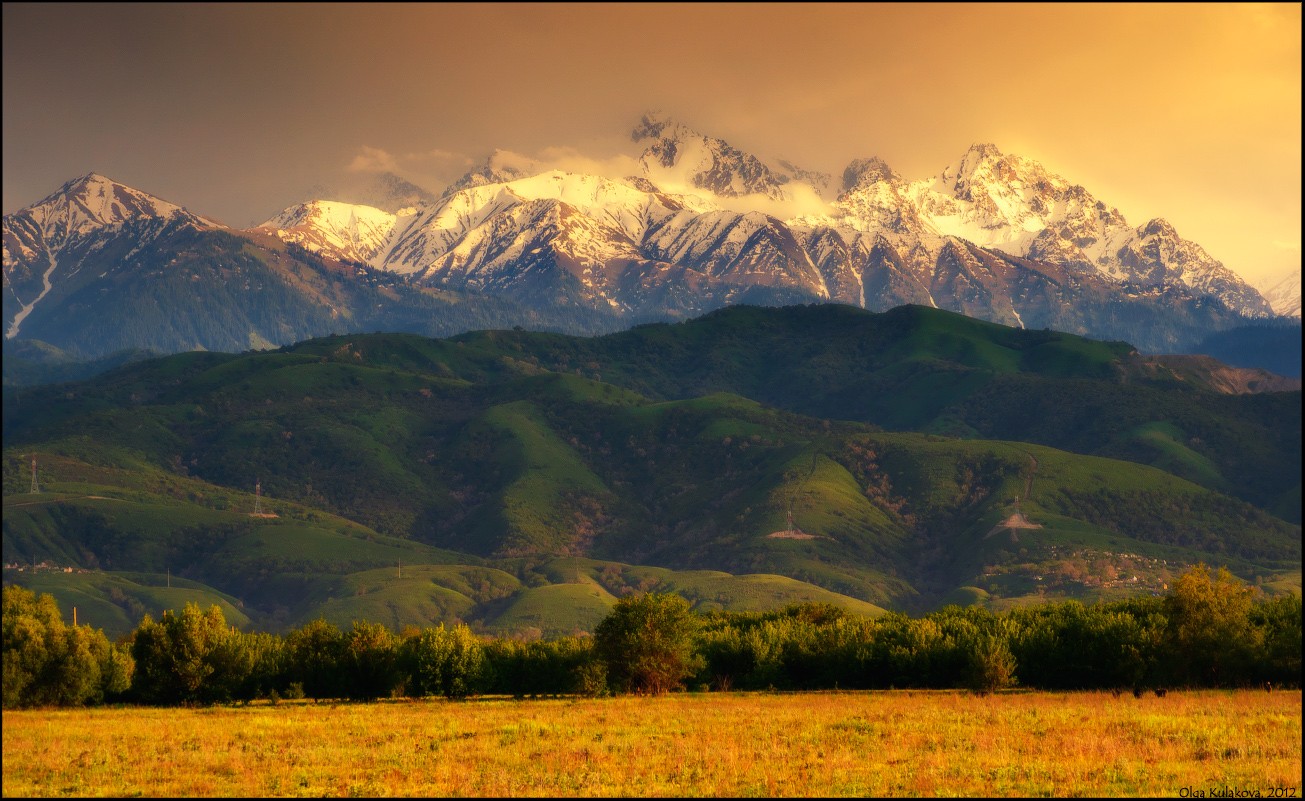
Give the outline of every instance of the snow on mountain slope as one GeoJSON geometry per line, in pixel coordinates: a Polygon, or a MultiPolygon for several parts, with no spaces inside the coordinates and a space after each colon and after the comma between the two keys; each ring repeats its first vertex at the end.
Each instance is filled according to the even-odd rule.
{"type": "Polygon", "coordinates": [[[499,151],[446,190],[440,199],[395,220],[382,244],[383,223],[363,238],[356,219],[322,214],[310,221],[293,208],[269,223],[284,238],[295,238],[440,287],[521,292],[545,280],[574,287],[573,301],[653,314],[662,294],[633,286],[640,281],[664,285],[671,264],[688,270],[703,305],[753,287],[880,309],[908,302],[947,307],[1015,325],[1057,326],[1072,318],[1079,332],[1095,330],[1074,299],[1087,292],[1101,317],[1109,318],[1108,305],[1169,296],[1182,304],[1213,295],[1238,315],[1269,314],[1259,295],[1195,244],[1182,239],[1162,220],[1134,230],[1117,210],[1030,159],[1001,153],[994,145],[976,145],[934,177],[907,182],[880,159],[860,159],[847,166],[837,200],[825,202],[816,191],[829,182],[786,163],[779,168],[663,116],[646,115],[631,136],[645,148],[639,162],[644,174],[619,180],[552,170],[517,154],[499,151]]]}
{"type": "Polygon", "coordinates": [[[741,212],[760,211],[782,219],[804,213],[820,213],[827,205],[822,195],[829,183],[829,176],[797,167],[786,161],[768,164],[755,156],[739,150],[723,140],[701,134],[661,113],[644,114],[630,138],[645,147],[638,160],[644,177],[663,192],[682,198],[683,205],[696,210],[728,209],[741,212]]]}
{"type": "Polygon", "coordinates": [[[829,299],[827,283],[794,234],[782,221],[762,213],[686,208],[683,197],[666,193],[643,177],[622,181],[553,170],[498,183],[483,182],[503,169],[489,164],[490,168],[460,182],[462,188],[447,192],[439,201],[395,218],[392,226],[375,225],[372,237],[363,237],[358,208],[323,203],[290,208],[261,227],[283,238],[326,249],[435,286],[483,291],[562,293],[581,303],[624,311],[657,312],[645,306],[666,294],[637,284],[664,285],[669,265],[683,265],[709,286],[704,298],[757,289],[790,293],[784,297],[829,299]]]}
{"type": "Polygon", "coordinates": [[[1181,238],[1169,223],[1162,219],[1154,219],[1136,231],[1115,253],[1113,263],[1120,270],[1124,281],[1144,289],[1168,289],[1179,286],[1187,287],[1199,295],[1219,298],[1234,311],[1247,316],[1268,316],[1273,312],[1261,294],[1195,243],[1181,238]]]}
{"type": "Polygon", "coordinates": [[[1301,308],[1302,271],[1297,267],[1285,273],[1261,283],[1259,288],[1264,297],[1278,315],[1298,318],[1302,317],[1301,308]]]}
{"type": "Polygon", "coordinates": [[[257,227],[275,234],[284,241],[293,242],[315,252],[335,258],[367,263],[381,251],[395,226],[398,216],[376,208],[324,200],[316,200],[290,207],[257,227]]]}
{"type": "Polygon", "coordinates": [[[842,302],[879,310],[911,302],[943,307],[1012,325],[1044,327],[1130,340],[1147,349],[1171,348],[1194,331],[1272,313],[1260,294],[1162,219],[1134,229],[1120,212],[1032,160],[980,143],[932,177],[907,181],[877,157],[852,161],[835,188],[828,177],[782,162],[770,163],[661,115],[645,115],[631,134],[641,156],[577,162],[638,174],[618,178],[549,169],[545,162],[499,150],[433,199],[391,217],[379,211],[320,203],[289,209],[264,225],[278,236],[441,288],[508,293],[524,304],[572,303],[639,315],[696,312],[726,302],[842,302]]]}
{"type": "Polygon", "coordinates": [[[878,158],[855,161],[844,174],[844,191],[827,214],[791,219],[793,225],[810,227],[829,226],[839,230],[850,243],[859,236],[883,236],[900,248],[922,248],[937,257],[949,236],[1020,258],[1105,278],[1128,293],[1181,289],[1195,295],[1216,297],[1237,314],[1262,317],[1270,311],[1257,292],[1195,243],[1182,239],[1165,220],[1153,220],[1141,228],[1133,229],[1119,211],[1028,158],[1003,154],[992,144],[975,145],[937,176],[907,183],[878,158]]]}
{"type": "Polygon", "coordinates": [[[36,204],[3,218],[4,317],[7,324],[5,338],[15,338],[33,309],[59,286],[89,280],[78,276],[84,263],[97,253],[126,239],[125,252],[116,262],[123,263],[163,231],[180,224],[202,229],[223,227],[217,223],[195,215],[174,204],[93,173],[66,183],[57,191],[36,204]]]}
{"type": "MultiPolygon", "coordinates": [[[[180,214],[199,225],[217,227],[217,223],[193,215],[176,205],[93,173],[67,183],[56,192],[36,204],[4,218],[7,233],[11,224],[23,226],[24,236],[14,239],[15,257],[32,255],[34,246],[44,247],[55,253],[71,241],[106,228],[119,226],[127,222],[144,219],[167,219],[180,214]]],[[[5,262],[10,260],[9,248],[11,243],[6,233],[5,262]]]]}
{"type": "Polygon", "coordinates": [[[1119,211],[1106,208],[1083,189],[1044,169],[1041,165],[1019,156],[1002,154],[994,145],[976,145],[935,177],[912,182],[906,191],[931,229],[939,234],[963,238],[982,247],[998,248],[1012,255],[1027,257],[1042,233],[1050,229],[1075,243],[1077,250],[1062,254],[1092,262],[1114,229],[1128,228],[1119,211]]]}
{"type": "Polygon", "coordinates": [[[452,259],[461,265],[495,248],[485,243],[492,227],[497,237],[511,230],[514,241],[525,234],[517,226],[540,218],[511,211],[518,206],[534,203],[546,206],[565,206],[600,226],[595,228],[573,221],[586,230],[571,231],[569,248],[576,252],[584,250],[628,258],[628,243],[639,241],[650,220],[658,220],[673,213],[655,196],[607,178],[550,171],[508,182],[475,184],[445,195],[439,203],[425,208],[397,227],[386,254],[374,260],[378,267],[401,273],[424,273],[456,249],[461,255],[452,259]],[[511,213],[511,224],[503,215],[511,213]]]}

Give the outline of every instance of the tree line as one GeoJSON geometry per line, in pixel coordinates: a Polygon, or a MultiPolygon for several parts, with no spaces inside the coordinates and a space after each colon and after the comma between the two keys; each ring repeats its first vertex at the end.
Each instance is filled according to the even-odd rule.
{"type": "Polygon", "coordinates": [[[898,688],[966,688],[984,693],[1004,688],[1156,690],[1172,687],[1299,687],[1301,671],[1301,596],[1264,597],[1226,572],[1198,566],[1178,577],[1168,595],[1086,605],[1073,601],[992,612],[981,607],[948,607],[917,619],[894,613],[872,620],[826,604],[801,604],[770,612],[696,614],[680,596],[650,593],[622,598],[591,635],[541,641],[481,638],[465,626],[409,627],[396,634],[382,624],[356,622],[345,631],[321,619],[282,635],[240,631],[227,624],[218,606],[164,612],[157,621],[147,614],[135,631],[116,644],[91,627],[66,625],[53,598],[12,584],[3,588],[3,707],[70,706],[117,702],[163,705],[211,704],[295,698],[368,700],[402,696],[459,698],[490,693],[519,697],[568,694],[659,693],[674,690],[792,690],[898,688]]]}

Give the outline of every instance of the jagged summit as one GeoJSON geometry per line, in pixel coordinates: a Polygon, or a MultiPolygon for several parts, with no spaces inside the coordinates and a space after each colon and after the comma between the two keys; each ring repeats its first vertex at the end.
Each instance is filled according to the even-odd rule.
{"type": "MultiPolygon", "coordinates": [[[[659,112],[641,116],[630,135],[640,151],[634,166],[606,154],[592,162],[615,167],[610,176],[567,170],[506,150],[495,150],[436,197],[392,174],[376,176],[379,203],[359,203],[359,196],[325,196],[292,206],[262,224],[257,230],[339,261],[361,262],[422,289],[493,295],[535,313],[557,308],[644,319],[686,316],[727,304],[832,301],[878,310],[906,303],[943,308],[1014,326],[1043,327],[1131,342],[1143,350],[1162,351],[1272,311],[1259,293],[1160,218],[1135,229],[1118,211],[1036,161],[981,142],[932,175],[905,179],[879,157],[856,158],[842,171],[837,200],[824,195],[831,178],[780,160],[769,162],[659,112]]],[[[205,225],[180,207],[93,173],[74,179],[41,203],[5,219],[6,321],[13,331],[46,291],[76,266],[82,282],[123,269],[137,243],[117,240],[126,220],[152,222],[155,233],[178,220],[205,225]]]]}
{"type": "Polygon", "coordinates": [[[659,110],[653,110],[643,114],[631,133],[631,141],[638,143],[646,140],[662,138],[667,129],[671,129],[667,138],[683,138],[700,136],[697,133],[672,119],[669,115],[659,110]]]}
{"type": "Polygon", "coordinates": [[[844,192],[850,192],[880,182],[901,182],[901,176],[897,173],[884,161],[878,157],[872,157],[853,160],[845,169],[842,178],[842,187],[844,192]]]}
{"type": "Polygon", "coordinates": [[[67,182],[60,188],[59,193],[65,193],[74,192],[87,185],[104,183],[113,184],[117,184],[117,182],[97,172],[93,171],[81,176],[73,179],[67,182]]]}
{"type": "Polygon", "coordinates": [[[647,143],[640,159],[645,177],[664,190],[676,194],[691,194],[703,190],[719,198],[729,198],[758,195],[777,200],[786,198],[783,186],[791,180],[789,176],[771,167],[755,156],[739,150],[721,139],[704,135],[665,115],[653,112],[643,116],[632,132],[632,141],[647,143]]]}
{"type": "Polygon", "coordinates": [[[974,143],[967,149],[967,155],[971,155],[978,159],[1000,159],[1003,155],[1002,151],[993,143],[974,143]]]}
{"type": "Polygon", "coordinates": [[[1153,218],[1146,223],[1140,230],[1142,237],[1157,236],[1176,237],[1177,233],[1173,226],[1166,220],[1162,218],[1153,218]]]}

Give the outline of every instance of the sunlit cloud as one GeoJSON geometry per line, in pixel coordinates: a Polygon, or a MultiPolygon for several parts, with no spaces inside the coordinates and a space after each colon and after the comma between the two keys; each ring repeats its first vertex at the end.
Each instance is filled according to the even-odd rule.
{"type": "Polygon", "coordinates": [[[475,163],[471,157],[463,153],[436,148],[426,151],[405,153],[402,158],[405,164],[423,164],[433,166],[457,166],[466,167],[475,163]]]}
{"type": "Polygon", "coordinates": [[[546,169],[553,169],[565,172],[597,175],[614,180],[620,180],[629,176],[642,174],[642,169],[638,160],[627,154],[616,154],[605,157],[596,157],[592,154],[583,154],[574,148],[567,146],[548,146],[537,152],[533,159],[546,169]]]}
{"type": "Polygon", "coordinates": [[[364,145],[346,169],[351,172],[398,172],[398,163],[393,155],[382,149],[364,145]]]}

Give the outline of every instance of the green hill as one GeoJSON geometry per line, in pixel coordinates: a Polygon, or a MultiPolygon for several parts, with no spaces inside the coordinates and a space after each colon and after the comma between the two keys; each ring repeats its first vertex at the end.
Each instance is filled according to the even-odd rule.
{"type": "Polygon", "coordinates": [[[995,606],[1028,596],[1099,597],[1158,588],[1178,566],[1206,560],[1270,585],[1299,576],[1300,528],[1275,515],[1299,516],[1300,392],[1229,397],[1143,368],[1127,345],[1007,328],[917,306],[877,315],[835,305],[781,309],[731,308],[697,320],[590,339],[521,332],[483,332],[440,341],[405,335],[330,337],[262,354],[184,354],[132,364],[80,384],[31,388],[4,406],[4,561],[179,576],[236,598],[253,624],[279,628],[321,616],[343,624],[365,617],[393,624],[461,620],[487,630],[583,630],[619,593],[666,587],[710,608],[771,609],[794,600],[825,600],[861,610],[931,608],[963,587],[995,606]],[[31,456],[37,457],[42,493],[29,496],[31,456]],[[263,509],[276,517],[253,517],[255,482],[263,509]],[[567,577],[562,562],[590,565],[567,577]]]}

